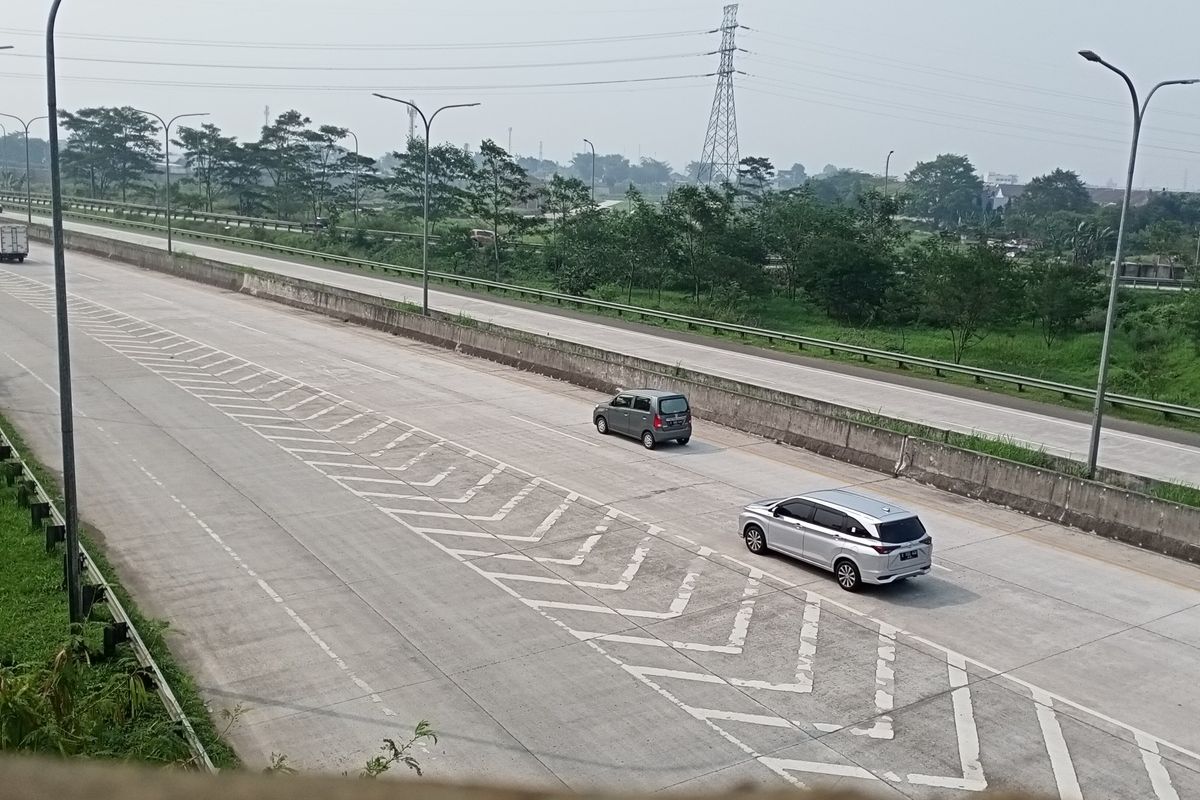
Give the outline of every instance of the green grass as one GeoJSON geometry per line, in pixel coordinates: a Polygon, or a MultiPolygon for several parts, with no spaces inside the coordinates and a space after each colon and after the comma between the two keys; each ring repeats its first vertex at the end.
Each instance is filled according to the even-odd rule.
{"type": "MultiPolygon", "coordinates": [[[[62,589],[62,551],[47,554],[41,532],[32,530],[28,510],[16,505],[16,489],[0,483],[0,619],[0,667],[8,668],[11,681],[36,680],[72,640],[65,593],[62,589]]],[[[168,764],[185,764],[191,757],[186,744],[153,693],[136,713],[119,720],[107,719],[105,724],[85,735],[65,737],[66,743],[45,739],[34,745],[35,749],[79,756],[137,760],[168,764]]],[[[240,764],[234,752],[220,737],[190,677],[171,656],[162,635],[165,626],[143,618],[86,530],[82,532],[84,542],[146,643],[214,763],[223,769],[240,764]]],[[[138,665],[124,645],[117,660],[99,660],[79,672],[75,706],[100,708],[127,693],[138,665]]],[[[106,605],[96,604],[90,620],[78,632],[93,655],[101,650],[104,622],[110,619],[106,605]]],[[[57,482],[38,464],[29,465],[49,492],[56,493],[57,482]]],[[[29,450],[1,416],[0,427],[28,460],[29,450]]],[[[3,707],[14,713],[15,703],[3,707]]]]}
{"type": "Polygon", "coordinates": [[[1163,483],[1156,486],[1153,496],[1166,501],[1200,508],[1200,487],[1184,484],[1163,483]]]}

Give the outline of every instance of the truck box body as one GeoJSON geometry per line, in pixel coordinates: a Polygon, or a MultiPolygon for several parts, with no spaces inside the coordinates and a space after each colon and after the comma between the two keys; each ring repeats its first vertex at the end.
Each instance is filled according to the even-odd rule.
{"type": "Polygon", "coordinates": [[[27,230],[25,226],[12,224],[0,224],[0,261],[15,261],[23,262],[29,251],[27,230]]]}

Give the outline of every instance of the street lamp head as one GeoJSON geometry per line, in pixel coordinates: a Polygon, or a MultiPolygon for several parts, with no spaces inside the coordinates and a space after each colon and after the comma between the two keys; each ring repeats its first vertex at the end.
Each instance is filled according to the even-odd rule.
{"type": "Polygon", "coordinates": [[[1077,53],[1086,60],[1095,63],[1100,63],[1102,60],[1093,50],[1081,50],[1077,53]]]}
{"type": "Polygon", "coordinates": [[[13,49],[13,46],[9,45],[5,45],[7,46],[0,46],[0,50],[9,50],[13,49]]]}

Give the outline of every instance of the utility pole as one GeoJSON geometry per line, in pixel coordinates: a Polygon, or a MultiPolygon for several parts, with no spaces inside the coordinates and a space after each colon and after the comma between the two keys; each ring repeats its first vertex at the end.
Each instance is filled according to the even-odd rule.
{"type": "Polygon", "coordinates": [[[885,168],[883,190],[883,195],[887,195],[889,177],[890,167],[890,160],[895,151],[890,149],[885,160],[885,168]]]}
{"type": "Polygon", "coordinates": [[[739,27],[737,20],[738,4],[725,5],[722,26],[713,32],[722,32],[721,48],[713,54],[720,54],[720,65],[717,73],[718,79],[696,182],[703,184],[737,183],[740,157],[737,127],[733,76],[737,71],[734,66],[734,55],[738,50],[735,34],[739,27]]]}
{"type": "Polygon", "coordinates": [[[508,135],[507,138],[507,152],[512,155],[512,133],[513,129],[510,125],[507,130],[508,135]]]}
{"type": "Polygon", "coordinates": [[[84,623],[81,575],[81,552],[78,533],[78,513],[73,418],[73,400],[68,319],[68,299],[66,277],[62,195],[57,118],[58,114],[54,31],[61,0],[53,0],[48,19],[46,37],[47,102],[48,109],[51,189],[52,202],[51,209],[52,223],[58,366],[65,530],[65,575],[68,598],[69,621],[72,625],[84,623]]]}

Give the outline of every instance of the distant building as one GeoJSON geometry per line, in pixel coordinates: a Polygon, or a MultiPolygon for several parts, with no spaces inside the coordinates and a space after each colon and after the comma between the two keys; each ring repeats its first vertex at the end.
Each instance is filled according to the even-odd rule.
{"type": "Polygon", "coordinates": [[[1012,174],[993,172],[989,171],[983,175],[983,183],[986,185],[998,185],[1005,184],[1012,185],[1021,183],[1018,175],[1012,174]]]}

